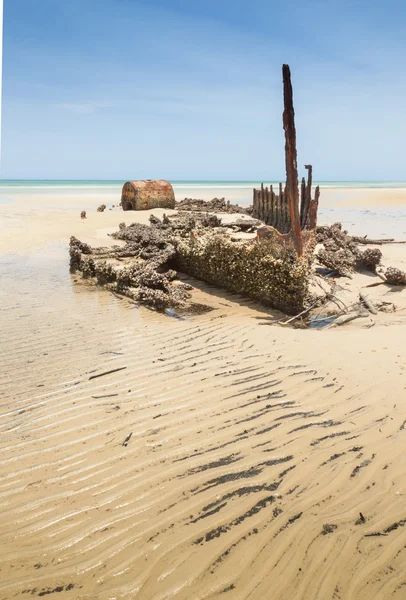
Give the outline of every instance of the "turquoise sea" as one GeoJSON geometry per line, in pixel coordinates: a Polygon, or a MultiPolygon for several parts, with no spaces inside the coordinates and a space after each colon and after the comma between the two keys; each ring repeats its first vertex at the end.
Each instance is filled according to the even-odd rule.
{"type": "MultiPolygon", "coordinates": [[[[101,202],[119,203],[122,186],[125,180],[88,180],[84,181],[64,180],[0,180],[0,203],[8,203],[22,196],[35,198],[41,196],[42,200],[49,200],[52,204],[52,196],[59,200],[65,196],[87,197],[91,199],[99,198],[101,202]]],[[[215,197],[223,197],[242,204],[249,204],[252,200],[252,191],[254,187],[259,187],[262,181],[202,181],[171,181],[177,199],[191,198],[211,199],[215,197]]],[[[406,190],[406,181],[399,182],[391,181],[323,181],[314,183],[326,190],[366,190],[393,189],[406,190]]],[[[263,180],[264,184],[278,186],[279,182],[263,180]]]]}
{"type": "MultiPolygon", "coordinates": [[[[328,223],[340,221],[355,234],[367,233],[372,236],[396,237],[406,239],[406,181],[317,181],[321,188],[321,194],[319,210],[319,223],[328,223]]],[[[119,204],[124,180],[88,180],[84,181],[62,180],[0,180],[0,206],[11,208],[15,202],[25,210],[38,208],[47,211],[95,211],[98,206],[103,203],[110,206],[119,204]]],[[[226,199],[244,206],[252,203],[253,189],[260,187],[261,181],[171,181],[177,199],[192,198],[207,200],[217,197],[226,199]]],[[[264,184],[278,186],[280,182],[263,180],[264,184]]],[[[0,226],[5,226],[9,221],[0,218],[0,226]]]]}

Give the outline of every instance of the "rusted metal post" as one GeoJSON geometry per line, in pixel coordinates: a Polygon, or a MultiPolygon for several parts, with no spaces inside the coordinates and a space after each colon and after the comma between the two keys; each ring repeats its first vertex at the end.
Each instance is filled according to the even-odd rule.
{"type": "Polygon", "coordinates": [[[300,257],[303,253],[303,245],[301,228],[300,224],[299,203],[298,177],[297,166],[296,133],[295,126],[293,102],[293,93],[292,89],[290,69],[288,65],[284,64],[282,69],[283,73],[284,97],[284,104],[283,123],[285,134],[285,152],[287,193],[292,233],[297,254],[300,257]]]}
{"type": "Polygon", "coordinates": [[[307,198],[310,204],[311,197],[312,179],[312,165],[305,165],[305,167],[308,171],[307,191],[307,198]]]}
{"type": "Polygon", "coordinates": [[[287,190],[286,185],[285,185],[283,194],[282,217],[282,223],[280,232],[284,234],[289,233],[290,229],[290,221],[289,208],[287,190]]]}
{"type": "Polygon", "coordinates": [[[275,223],[274,227],[279,231],[281,212],[283,200],[283,194],[282,183],[279,183],[279,197],[278,195],[276,199],[275,212],[275,223]]]}
{"type": "Polygon", "coordinates": [[[257,198],[257,191],[254,187],[253,192],[253,215],[255,218],[259,218],[256,216],[258,215],[257,198]]]}
{"type": "Polygon", "coordinates": [[[315,230],[317,224],[318,204],[319,206],[320,189],[318,185],[315,190],[315,196],[314,200],[311,200],[309,210],[309,230],[315,230]]]}
{"type": "Polygon", "coordinates": [[[308,179],[306,189],[305,197],[305,201],[303,215],[301,215],[302,229],[307,228],[309,220],[309,215],[310,205],[312,198],[311,199],[312,177],[312,165],[305,165],[305,167],[308,171],[308,179]]]}
{"type": "Polygon", "coordinates": [[[302,228],[303,230],[303,223],[305,219],[304,214],[305,214],[306,194],[306,182],[304,177],[303,176],[301,184],[300,197],[300,219],[302,228]]]}
{"type": "Polygon", "coordinates": [[[266,186],[265,189],[265,206],[264,210],[265,214],[265,220],[269,219],[269,197],[268,186],[266,186]]]}
{"type": "Polygon", "coordinates": [[[271,224],[274,223],[274,215],[275,199],[275,195],[273,191],[273,187],[271,184],[270,189],[271,199],[270,210],[270,214],[269,219],[271,224]]]}

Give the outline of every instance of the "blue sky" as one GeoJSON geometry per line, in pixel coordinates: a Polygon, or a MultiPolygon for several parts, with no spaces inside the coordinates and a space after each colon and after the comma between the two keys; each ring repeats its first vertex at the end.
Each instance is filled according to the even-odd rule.
{"type": "Polygon", "coordinates": [[[281,116],[282,104],[281,65],[285,62],[291,65],[295,101],[299,165],[312,162],[316,180],[406,180],[406,7],[402,0],[249,0],[4,0],[2,178],[96,179],[135,179],[148,178],[228,180],[284,179],[284,141],[281,116]]]}

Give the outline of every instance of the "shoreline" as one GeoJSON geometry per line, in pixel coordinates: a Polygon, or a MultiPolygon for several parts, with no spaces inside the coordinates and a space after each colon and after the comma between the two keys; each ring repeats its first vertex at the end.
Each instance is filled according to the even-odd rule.
{"type": "MultiPolygon", "coordinates": [[[[7,252],[26,252],[37,247],[47,240],[52,241],[63,240],[67,243],[71,234],[79,238],[84,235],[92,238],[91,243],[99,243],[103,233],[113,231],[121,221],[131,221],[131,213],[124,213],[119,207],[121,187],[107,193],[96,189],[90,194],[66,189],[46,192],[29,190],[24,193],[16,193],[4,203],[0,192],[0,254],[7,252]],[[97,213],[96,208],[102,203],[107,204],[108,208],[104,213],[97,213]],[[88,218],[82,222],[78,217],[82,210],[87,210],[88,218]],[[109,211],[112,205],[117,206],[109,211]]],[[[352,190],[333,191],[329,193],[325,190],[321,194],[319,213],[319,223],[329,225],[340,220],[355,235],[368,235],[372,237],[384,237],[406,240],[406,212],[401,207],[406,204],[406,188],[400,196],[396,191],[385,189],[376,193],[352,190]]],[[[194,197],[201,196],[205,199],[213,199],[212,190],[202,190],[200,194],[195,193],[194,197]]],[[[234,203],[242,203],[241,197],[237,194],[229,199],[234,203]]],[[[177,195],[177,199],[190,196],[186,194],[181,196],[177,195]]],[[[251,195],[246,204],[251,202],[251,195]]]]}

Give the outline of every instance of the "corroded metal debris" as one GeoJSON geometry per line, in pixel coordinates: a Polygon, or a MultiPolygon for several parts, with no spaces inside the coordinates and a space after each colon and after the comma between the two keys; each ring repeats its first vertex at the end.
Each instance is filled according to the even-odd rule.
{"type": "Polygon", "coordinates": [[[285,64],[283,68],[284,100],[283,124],[285,133],[285,152],[286,174],[286,183],[287,201],[289,210],[291,229],[297,253],[300,257],[303,252],[303,246],[300,222],[299,207],[298,175],[297,168],[296,134],[293,103],[293,93],[289,66],[285,64]]]}
{"type": "Polygon", "coordinates": [[[163,180],[142,180],[140,181],[129,181],[124,184],[122,192],[121,204],[124,211],[133,210],[144,210],[156,208],[175,209],[175,198],[174,191],[171,184],[167,181],[163,180]]]}
{"type": "Polygon", "coordinates": [[[308,172],[307,183],[304,177],[302,180],[300,194],[300,207],[299,200],[295,121],[294,117],[293,96],[289,65],[283,65],[284,103],[283,121],[285,137],[286,186],[279,185],[279,194],[275,193],[272,185],[268,188],[262,184],[260,190],[254,189],[253,194],[253,216],[262,220],[282,234],[290,233],[299,256],[303,252],[302,230],[312,230],[316,227],[318,206],[320,194],[320,188],[316,187],[314,200],[312,197],[312,165],[304,165],[308,172]]]}

